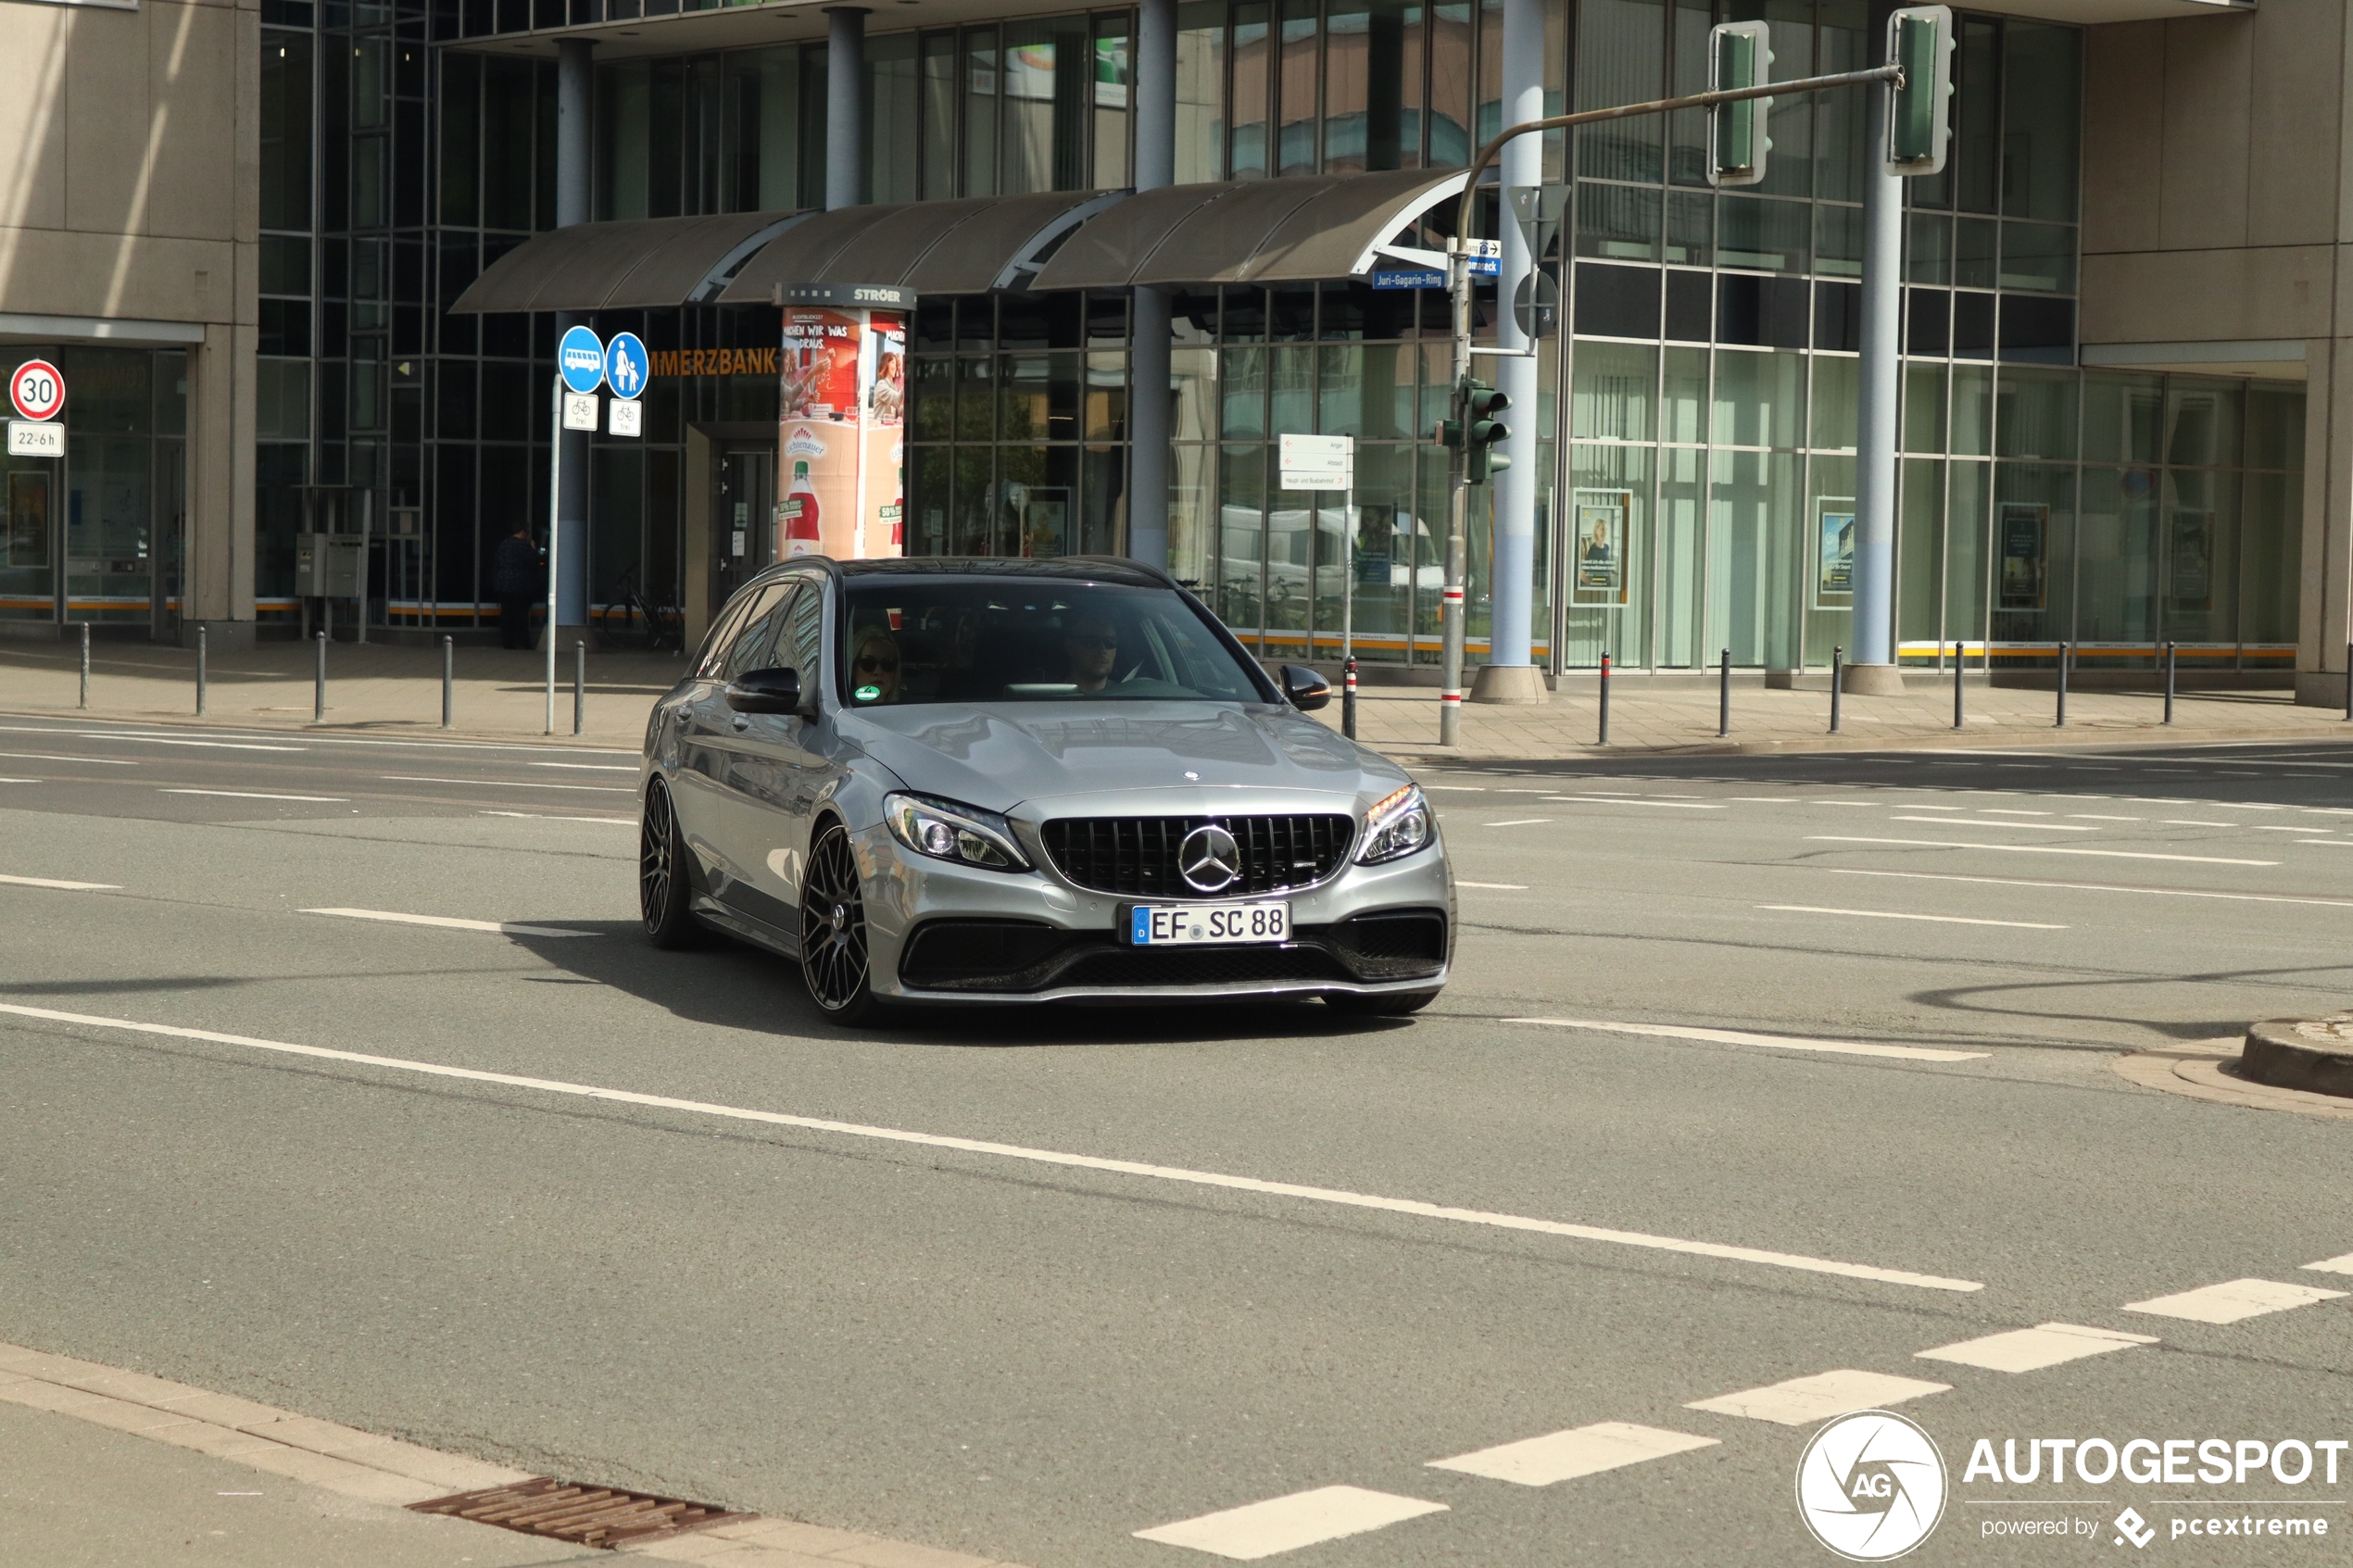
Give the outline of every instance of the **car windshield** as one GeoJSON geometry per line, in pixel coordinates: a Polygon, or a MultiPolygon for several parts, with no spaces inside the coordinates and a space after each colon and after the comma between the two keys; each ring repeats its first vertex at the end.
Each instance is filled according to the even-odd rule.
{"type": "Polygon", "coordinates": [[[844,698],[853,707],[952,702],[1197,701],[1265,702],[1265,689],[1185,599],[1168,589],[1014,577],[982,581],[892,577],[846,583],[842,616],[844,698]]]}

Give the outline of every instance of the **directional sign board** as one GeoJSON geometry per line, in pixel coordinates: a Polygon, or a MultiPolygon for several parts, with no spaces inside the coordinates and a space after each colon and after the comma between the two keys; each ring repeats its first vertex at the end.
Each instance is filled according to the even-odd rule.
{"type": "Polygon", "coordinates": [[[624,332],[616,334],[604,347],[603,377],[617,397],[634,399],[643,395],[649,374],[649,358],[642,342],[635,334],[624,332]]]}
{"type": "Polygon", "coordinates": [[[585,326],[575,326],[567,330],[560,341],[558,355],[559,368],[564,383],[573,394],[593,395],[604,383],[606,365],[604,345],[594,331],[585,326]]]}
{"type": "Polygon", "coordinates": [[[38,421],[53,420],[62,408],[65,398],[65,386],[62,376],[55,365],[44,359],[34,358],[20,364],[11,375],[9,386],[11,400],[18,413],[26,420],[38,421]]]}
{"type": "Polygon", "coordinates": [[[1280,488],[1284,490],[1330,492],[1347,491],[1353,487],[1353,437],[1285,433],[1279,437],[1280,488]]]}

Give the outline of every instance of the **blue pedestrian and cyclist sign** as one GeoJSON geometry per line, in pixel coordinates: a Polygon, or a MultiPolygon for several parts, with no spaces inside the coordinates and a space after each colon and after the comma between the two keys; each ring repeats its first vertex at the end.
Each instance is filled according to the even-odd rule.
{"type": "Polygon", "coordinates": [[[606,375],[606,349],[596,332],[586,326],[574,326],[567,330],[560,341],[558,357],[560,371],[566,385],[573,394],[585,395],[594,394],[603,384],[606,375]]]}
{"type": "Polygon", "coordinates": [[[604,347],[602,374],[617,397],[633,400],[643,394],[649,375],[649,357],[640,339],[634,333],[624,332],[616,334],[604,347]]]}

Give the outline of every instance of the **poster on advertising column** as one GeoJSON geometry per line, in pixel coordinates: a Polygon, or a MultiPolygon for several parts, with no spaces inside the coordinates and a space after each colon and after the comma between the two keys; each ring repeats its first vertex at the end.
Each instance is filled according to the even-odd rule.
{"type": "Polygon", "coordinates": [[[884,287],[802,286],[783,291],[776,535],[780,558],[822,554],[839,560],[903,554],[903,416],[905,391],[905,315],[901,309],[875,307],[912,303],[908,291],[884,287]]]}

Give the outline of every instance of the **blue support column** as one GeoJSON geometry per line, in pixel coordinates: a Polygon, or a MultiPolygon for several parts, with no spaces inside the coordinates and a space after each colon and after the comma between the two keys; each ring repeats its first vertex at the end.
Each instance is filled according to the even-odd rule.
{"type": "MultiPolygon", "coordinates": [[[[1900,329],[1900,284],[1903,178],[1885,168],[1892,86],[1882,82],[1869,86],[1864,169],[1865,197],[1856,472],[1856,515],[1852,599],[1854,658],[1844,671],[1845,688],[1859,695],[1888,695],[1903,690],[1895,656],[1894,599],[1900,329]]],[[[1883,1],[1873,6],[1871,40],[1884,38],[1891,6],[1883,1]]]]}

